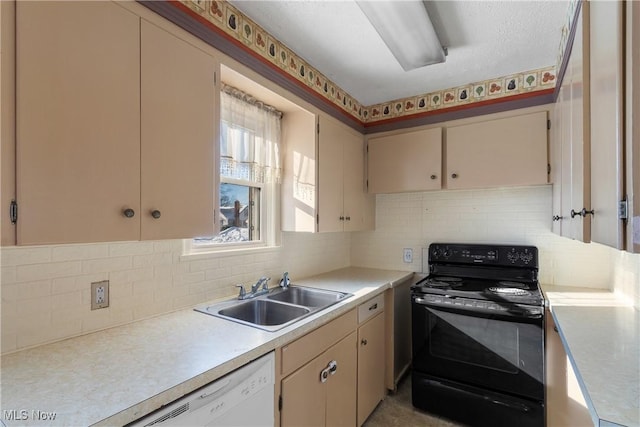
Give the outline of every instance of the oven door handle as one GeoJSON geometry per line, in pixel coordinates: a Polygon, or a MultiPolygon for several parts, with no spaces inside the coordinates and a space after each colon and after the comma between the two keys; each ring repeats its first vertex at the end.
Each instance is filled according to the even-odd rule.
{"type": "Polygon", "coordinates": [[[444,311],[469,315],[479,314],[513,318],[539,319],[543,317],[542,310],[539,311],[541,312],[522,310],[516,313],[508,310],[499,310],[486,308],[472,307],[450,304],[442,304],[431,302],[419,297],[414,297],[413,300],[416,304],[444,311]]]}

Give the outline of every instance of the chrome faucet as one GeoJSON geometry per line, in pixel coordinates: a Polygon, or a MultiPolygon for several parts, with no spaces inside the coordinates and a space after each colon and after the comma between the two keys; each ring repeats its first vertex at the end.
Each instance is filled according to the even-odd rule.
{"type": "Polygon", "coordinates": [[[288,272],[284,272],[282,277],[279,283],[280,287],[284,288],[282,289],[286,289],[289,287],[290,283],[289,273],[288,272]]]}
{"type": "Polygon", "coordinates": [[[268,293],[268,283],[271,279],[267,277],[261,277],[251,288],[251,292],[252,296],[262,295],[260,294],[268,293]]]}

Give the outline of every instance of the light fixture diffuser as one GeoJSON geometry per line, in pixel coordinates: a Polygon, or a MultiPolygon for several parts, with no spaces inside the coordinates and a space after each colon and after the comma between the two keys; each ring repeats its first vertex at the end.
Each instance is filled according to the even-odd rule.
{"type": "Polygon", "coordinates": [[[446,58],[446,50],[441,44],[429,16],[423,1],[389,1],[361,0],[356,2],[383,40],[404,70],[408,71],[432,64],[444,62],[446,58]]]}

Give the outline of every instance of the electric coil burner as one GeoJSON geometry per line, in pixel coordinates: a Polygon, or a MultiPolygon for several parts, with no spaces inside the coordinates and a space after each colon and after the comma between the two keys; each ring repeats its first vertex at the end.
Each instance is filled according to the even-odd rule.
{"type": "Polygon", "coordinates": [[[537,281],[538,263],[537,248],[530,246],[432,244],[429,248],[429,276],[412,286],[412,335],[413,351],[412,396],[413,405],[418,408],[474,426],[505,426],[544,427],[544,300],[537,281]]]}

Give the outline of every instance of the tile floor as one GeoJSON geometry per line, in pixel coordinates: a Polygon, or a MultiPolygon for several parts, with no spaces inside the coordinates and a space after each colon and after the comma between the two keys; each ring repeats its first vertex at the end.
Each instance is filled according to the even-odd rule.
{"type": "Polygon", "coordinates": [[[411,427],[415,426],[428,427],[461,427],[462,425],[423,412],[413,407],[411,401],[411,376],[407,375],[399,382],[397,393],[390,393],[378,406],[363,425],[363,427],[411,427]]]}

